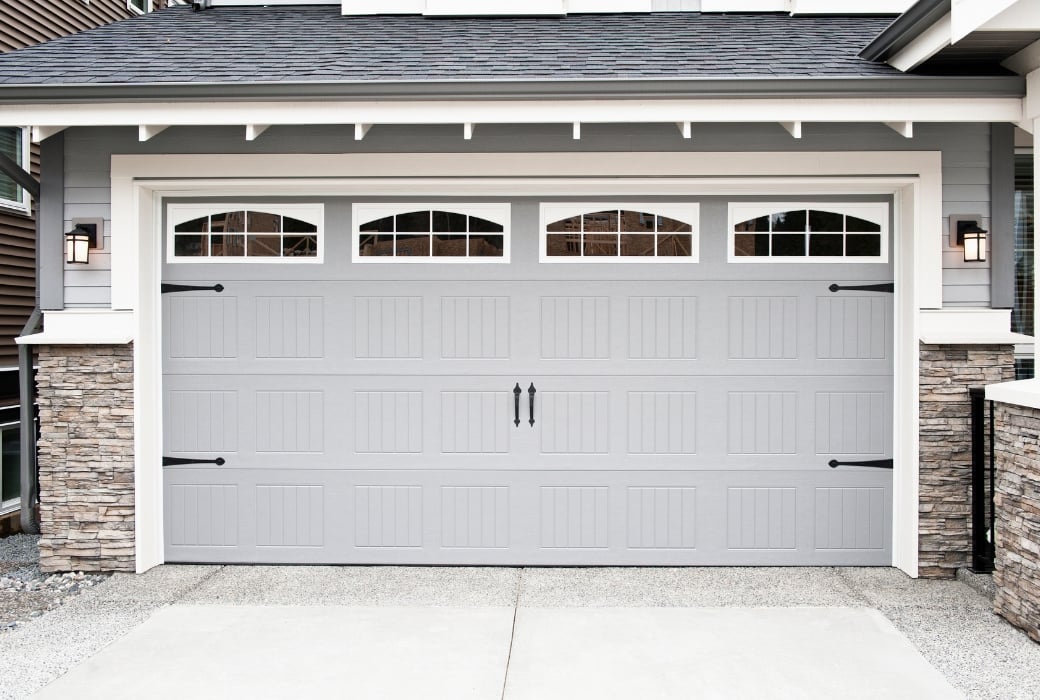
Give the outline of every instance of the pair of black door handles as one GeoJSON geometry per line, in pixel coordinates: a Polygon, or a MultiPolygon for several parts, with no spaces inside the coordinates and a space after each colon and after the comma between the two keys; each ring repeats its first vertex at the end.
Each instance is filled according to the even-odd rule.
{"type": "MultiPolygon", "coordinates": [[[[529,401],[529,424],[533,427],[535,423],[535,399],[536,389],[532,381],[528,389],[529,401]]],[[[520,399],[522,390],[518,382],[513,389],[514,399],[514,412],[515,416],[514,423],[517,428],[520,423],[520,399]]]]}

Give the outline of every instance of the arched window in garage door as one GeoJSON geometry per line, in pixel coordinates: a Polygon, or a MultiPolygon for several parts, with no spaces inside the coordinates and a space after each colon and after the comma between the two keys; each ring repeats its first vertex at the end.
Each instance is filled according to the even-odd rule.
{"type": "Polygon", "coordinates": [[[546,203],[541,206],[542,233],[540,257],[543,262],[696,262],[698,258],[698,204],[611,204],[601,203],[546,203]]]}
{"type": "Polygon", "coordinates": [[[323,246],[322,225],[324,208],[319,204],[267,204],[259,205],[211,204],[205,205],[170,203],[167,214],[171,233],[168,237],[167,257],[170,262],[321,262],[323,246]]]}
{"type": "Polygon", "coordinates": [[[768,260],[789,262],[888,262],[888,205],[884,203],[855,203],[849,204],[827,203],[735,203],[730,205],[730,239],[729,258],[731,262],[764,262],[768,260]]]}
{"type": "Polygon", "coordinates": [[[355,262],[369,263],[374,262],[509,262],[509,204],[414,204],[410,203],[378,204],[358,203],[353,207],[354,234],[353,257],[355,262]]]}

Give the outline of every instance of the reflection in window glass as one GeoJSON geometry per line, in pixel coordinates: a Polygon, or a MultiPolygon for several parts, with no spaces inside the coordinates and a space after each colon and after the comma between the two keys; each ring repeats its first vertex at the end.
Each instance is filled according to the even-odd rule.
{"type": "Polygon", "coordinates": [[[814,234],[809,237],[809,255],[823,257],[843,255],[843,236],[840,234],[814,234]]]}
{"type": "Polygon", "coordinates": [[[247,255],[253,257],[281,257],[281,236],[275,235],[247,235],[247,255]]]}
{"type": "Polygon", "coordinates": [[[175,235],[174,240],[174,255],[180,257],[189,257],[204,256],[208,254],[206,247],[207,236],[201,235],[175,235]]]}
{"type": "Polygon", "coordinates": [[[241,256],[245,255],[245,236],[239,235],[214,235],[210,237],[210,255],[216,257],[224,257],[241,256]]]}
{"type": "Polygon", "coordinates": [[[882,248],[881,225],[864,219],[821,209],[799,209],[776,213],[747,220],[734,224],[732,256],[737,257],[810,257],[832,258],[851,257],[880,257],[882,248]]]}
{"type": "Polygon", "coordinates": [[[809,210],[809,230],[815,232],[842,232],[845,230],[844,215],[827,211],[809,210]]]}
{"type": "Polygon", "coordinates": [[[618,254],[618,234],[585,234],[583,252],[584,256],[605,256],[616,257],[618,254]]]}
{"type": "Polygon", "coordinates": [[[626,257],[651,257],[655,255],[655,236],[642,234],[621,234],[620,239],[620,255],[626,257]]]}
{"type": "Polygon", "coordinates": [[[665,257],[692,257],[692,234],[686,233],[674,233],[672,234],[658,234],[657,239],[657,255],[665,257]]]}
{"type": "Polygon", "coordinates": [[[395,249],[395,255],[399,257],[426,257],[430,256],[430,235],[399,234],[396,236],[395,249]]]}
{"type": "Polygon", "coordinates": [[[378,257],[382,256],[460,258],[473,257],[504,257],[504,235],[493,235],[503,233],[504,229],[502,225],[481,218],[444,210],[425,210],[390,216],[363,223],[359,226],[358,256],[363,257],[378,257]],[[377,233],[397,235],[373,235],[377,233]]]}
{"type": "Polygon", "coordinates": [[[299,219],[261,210],[222,212],[185,221],[174,226],[174,257],[279,257],[316,258],[318,254],[317,225],[299,219]],[[210,236],[184,235],[195,232],[213,232],[210,236]]]}
{"type": "Polygon", "coordinates": [[[175,233],[182,233],[180,232],[192,233],[197,232],[204,233],[209,231],[209,217],[201,217],[176,225],[174,228],[175,233]]]}
{"type": "Polygon", "coordinates": [[[649,212],[634,210],[606,210],[558,220],[545,224],[545,256],[550,257],[610,257],[633,258],[671,257],[693,257],[693,226],[689,223],[649,212]]]}
{"type": "Polygon", "coordinates": [[[503,257],[504,253],[504,235],[476,235],[469,238],[469,247],[468,252],[470,257],[503,257]]]}
{"type": "MultiPolygon", "coordinates": [[[[22,167],[28,168],[27,158],[24,152],[24,135],[23,128],[15,127],[0,127],[0,152],[22,167]]],[[[25,196],[22,190],[13,179],[0,173],[0,200],[19,204],[23,203],[25,196]]]]}

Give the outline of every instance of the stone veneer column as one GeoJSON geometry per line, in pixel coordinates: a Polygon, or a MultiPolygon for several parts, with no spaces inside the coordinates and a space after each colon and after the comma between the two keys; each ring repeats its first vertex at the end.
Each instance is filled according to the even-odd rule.
{"type": "Polygon", "coordinates": [[[970,513],[971,458],[970,402],[968,388],[1014,380],[1013,345],[931,345],[922,343],[920,349],[919,574],[927,578],[953,578],[958,568],[970,565],[971,549],[970,513]]]}
{"type": "Polygon", "coordinates": [[[997,474],[995,500],[995,534],[996,554],[994,580],[996,585],[995,612],[1022,629],[1035,641],[1040,641],[1040,436],[1040,409],[997,403],[996,407],[995,456],[997,474]]]}
{"type": "Polygon", "coordinates": [[[134,511],[133,346],[64,345],[39,347],[38,385],[41,432],[39,447],[41,543],[40,564],[43,571],[135,571],[134,511]]]}

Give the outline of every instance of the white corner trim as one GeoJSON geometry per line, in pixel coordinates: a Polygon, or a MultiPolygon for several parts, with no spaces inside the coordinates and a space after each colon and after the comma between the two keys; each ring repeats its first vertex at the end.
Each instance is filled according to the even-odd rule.
{"type": "Polygon", "coordinates": [[[134,313],[129,311],[115,311],[107,309],[75,309],[59,311],[44,311],[44,329],[41,333],[15,338],[19,345],[98,345],[127,344],[135,339],[134,313]]]}
{"type": "Polygon", "coordinates": [[[1034,378],[989,385],[985,387],[985,396],[987,400],[1037,409],[1040,409],[1040,379],[1034,378]]]}
{"type": "Polygon", "coordinates": [[[917,67],[943,49],[951,44],[952,25],[951,16],[947,14],[923,32],[906,46],[887,61],[891,65],[901,71],[905,72],[917,67]]]}
{"type": "Polygon", "coordinates": [[[1032,337],[1010,331],[1010,309],[979,309],[927,309],[920,312],[920,331],[921,341],[926,344],[949,345],[1012,344],[1032,342],[1032,337]]]}

